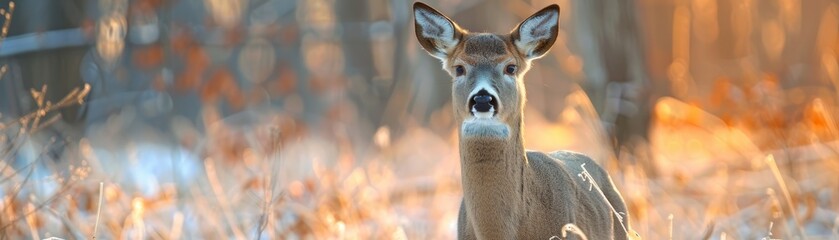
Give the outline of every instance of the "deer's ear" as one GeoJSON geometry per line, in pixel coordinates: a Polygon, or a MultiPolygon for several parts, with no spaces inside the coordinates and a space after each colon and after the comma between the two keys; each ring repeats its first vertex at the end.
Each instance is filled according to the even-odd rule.
{"type": "Polygon", "coordinates": [[[511,33],[514,44],[527,60],[538,58],[546,54],[556,40],[558,33],[558,25],[560,8],[557,4],[552,4],[529,17],[519,24],[511,33]]]}
{"type": "Polygon", "coordinates": [[[447,17],[431,7],[421,2],[417,2],[413,5],[413,9],[415,24],[415,29],[418,40],[422,47],[433,56],[444,60],[454,49],[464,32],[453,22],[447,17]]]}

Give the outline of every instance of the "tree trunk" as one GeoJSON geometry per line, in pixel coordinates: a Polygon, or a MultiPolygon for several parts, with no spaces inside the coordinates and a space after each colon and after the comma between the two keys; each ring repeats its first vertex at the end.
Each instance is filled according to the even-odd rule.
{"type": "MultiPolygon", "coordinates": [[[[635,150],[639,143],[647,142],[651,117],[648,74],[637,16],[637,9],[634,1],[616,0],[578,0],[573,3],[573,15],[577,24],[577,36],[584,61],[584,70],[587,76],[584,87],[608,132],[616,154],[619,158],[621,149],[635,150]]],[[[648,170],[655,170],[648,164],[648,170]]]]}

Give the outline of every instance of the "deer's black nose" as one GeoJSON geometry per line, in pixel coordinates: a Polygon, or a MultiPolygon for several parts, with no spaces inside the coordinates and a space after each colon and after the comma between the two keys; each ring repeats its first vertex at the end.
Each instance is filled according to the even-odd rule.
{"type": "Polygon", "coordinates": [[[471,107],[475,110],[473,111],[482,112],[488,112],[493,109],[492,108],[494,104],[494,100],[492,95],[491,95],[485,90],[481,90],[472,97],[472,105],[471,107]]]}

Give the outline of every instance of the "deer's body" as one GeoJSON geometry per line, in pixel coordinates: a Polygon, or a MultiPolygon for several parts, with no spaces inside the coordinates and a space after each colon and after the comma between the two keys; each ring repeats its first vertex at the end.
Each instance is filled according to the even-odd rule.
{"type": "Polygon", "coordinates": [[[559,9],[557,5],[547,7],[525,20],[509,34],[471,33],[462,29],[441,13],[422,3],[415,3],[414,8],[416,33],[421,46],[432,55],[442,60],[444,67],[453,77],[453,106],[457,122],[462,123],[459,131],[464,199],[461,205],[458,226],[459,239],[548,239],[554,236],[561,236],[563,226],[570,223],[581,229],[589,239],[628,239],[628,231],[633,237],[637,236],[630,228],[625,204],[605,170],[585,155],[564,151],[549,153],[526,151],[523,144],[522,130],[525,93],[522,79],[532,60],[545,54],[557,37],[559,9]]]}
{"type": "MultiPolygon", "coordinates": [[[[544,239],[553,236],[560,236],[560,230],[566,223],[573,223],[582,229],[589,239],[626,239],[623,229],[609,207],[610,202],[618,202],[615,211],[626,212],[620,198],[604,200],[597,190],[589,190],[589,183],[581,183],[580,171],[583,163],[603,190],[612,188],[611,181],[591,159],[582,154],[564,151],[547,154],[528,150],[526,154],[527,160],[521,159],[522,164],[510,168],[519,167],[518,171],[511,169],[497,169],[493,171],[494,167],[480,166],[476,164],[469,166],[463,165],[464,175],[464,200],[461,205],[458,222],[459,229],[458,234],[459,239],[477,239],[477,231],[473,225],[493,225],[492,220],[502,220],[506,225],[489,228],[498,232],[486,236],[502,236],[498,239],[544,239]],[[495,195],[500,198],[484,202],[492,206],[482,207],[480,202],[467,205],[468,194],[476,201],[492,199],[492,196],[480,196],[479,191],[495,195]],[[499,182],[510,183],[523,183],[519,186],[509,188],[509,193],[498,188],[499,182]],[[498,175],[481,177],[480,174],[493,174],[500,171],[507,176],[498,175]],[[568,198],[587,199],[584,201],[573,201],[568,198]],[[475,173],[468,175],[466,168],[475,173]],[[468,212],[474,212],[473,217],[469,217],[468,212]],[[473,224],[470,219],[476,219],[477,224],[473,224]],[[468,211],[471,206],[474,210],[468,211]]],[[[606,196],[620,196],[613,193],[606,196]]],[[[486,237],[491,240],[497,237],[486,237]]]]}

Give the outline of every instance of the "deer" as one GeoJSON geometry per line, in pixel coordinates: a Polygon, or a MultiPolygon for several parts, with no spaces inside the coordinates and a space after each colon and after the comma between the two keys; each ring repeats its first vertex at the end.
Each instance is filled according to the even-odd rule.
{"type": "MultiPolygon", "coordinates": [[[[458,217],[458,239],[546,239],[563,236],[563,228],[576,226],[588,239],[640,239],[637,233],[631,229],[626,204],[607,172],[588,156],[570,151],[558,151],[547,153],[525,150],[523,136],[523,112],[526,96],[523,78],[534,60],[545,55],[557,39],[560,8],[556,3],[538,11],[517,25],[511,32],[504,34],[469,32],[435,9],[421,2],[413,4],[415,34],[421,47],[432,56],[442,61],[443,68],[452,78],[452,100],[455,122],[460,124],[458,131],[463,194],[458,217]]],[[[568,238],[582,237],[571,234],[568,238]]]]}

